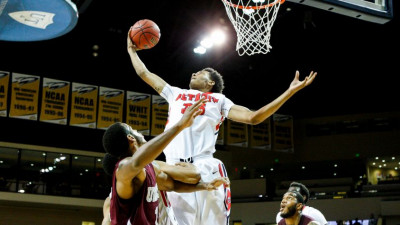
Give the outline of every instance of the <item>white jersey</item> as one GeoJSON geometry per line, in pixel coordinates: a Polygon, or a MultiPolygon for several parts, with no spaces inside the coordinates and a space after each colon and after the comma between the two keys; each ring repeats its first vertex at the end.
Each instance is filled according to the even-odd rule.
{"type": "MultiPolygon", "coordinates": [[[[318,222],[322,225],[324,225],[328,224],[328,223],[324,216],[319,210],[309,206],[304,206],[302,210],[302,214],[312,218],[313,220],[318,222]]],[[[283,219],[280,215],[280,213],[278,213],[276,217],[276,223],[278,224],[281,219],[283,219]]]]}
{"type": "Polygon", "coordinates": [[[190,90],[174,87],[167,84],[160,95],[166,99],[169,104],[169,109],[168,120],[165,129],[166,130],[176,124],[181,118],[185,109],[204,96],[210,101],[206,103],[202,114],[195,119],[193,124],[178,134],[164,150],[168,163],[168,159],[182,159],[207,154],[212,154],[216,151],[215,146],[220,126],[228,114],[230,109],[234,103],[222,94],[218,93],[206,93],[196,90],[190,89],[190,90]]]}

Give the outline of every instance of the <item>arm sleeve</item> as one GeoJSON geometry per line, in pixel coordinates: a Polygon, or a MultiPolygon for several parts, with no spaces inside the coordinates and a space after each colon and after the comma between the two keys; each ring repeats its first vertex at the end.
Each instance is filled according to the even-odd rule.
{"type": "Polygon", "coordinates": [[[172,99],[174,95],[174,90],[175,92],[177,88],[178,90],[178,88],[170,86],[169,84],[166,84],[163,89],[161,93],[160,94],[163,98],[167,100],[167,102],[170,102],[172,99]]]}

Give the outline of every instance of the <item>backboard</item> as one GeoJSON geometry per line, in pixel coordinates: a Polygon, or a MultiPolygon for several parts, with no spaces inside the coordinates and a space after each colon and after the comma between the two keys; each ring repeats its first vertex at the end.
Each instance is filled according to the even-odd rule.
{"type": "Polygon", "coordinates": [[[393,18],[393,0],[287,0],[288,2],[292,2],[309,6],[340,14],[359,19],[375,23],[383,24],[389,21],[393,18]]]}

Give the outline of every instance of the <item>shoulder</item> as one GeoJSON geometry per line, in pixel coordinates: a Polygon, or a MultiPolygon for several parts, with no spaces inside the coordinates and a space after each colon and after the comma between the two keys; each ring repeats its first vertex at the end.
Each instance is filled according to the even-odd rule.
{"type": "Polygon", "coordinates": [[[323,225],[321,224],[313,219],[313,218],[307,215],[302,214],[301,217],[302,217],[301,220],[301,225],[323,225]]]}
{"type": "Polygon", "coordinates": [[[318,221],[321,225],[323,225],[327,224],[327,222],[323,214],[318,209],[308,206],[306,206],[303,210],[303,215],[309,216],[310,217],[314,220],[318,221]]]}
{"type": "Polygon", "coordinates": [[[282,218],[279,220],[280,221],[276,223],[279,225],[286,225],[286,222],[284,218],[282,218]]]}
{"type": "Polygon", "coordinates": [[[306,225],[323,225],[321,224],[317,221],[313,220],[307,223],[309,224],[306,225]]]}

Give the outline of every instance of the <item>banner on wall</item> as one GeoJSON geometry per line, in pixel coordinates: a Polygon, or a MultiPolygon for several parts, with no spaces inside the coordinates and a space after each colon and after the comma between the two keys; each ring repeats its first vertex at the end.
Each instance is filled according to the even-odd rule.
{"type": "Polygon", "coordinates": [[[259,124],[255,125],[249,126],[249,147],[258,149],[271,150],[271,118],[269,118],[259,124]]]}
{"type": "Polygon", "coordinates": [[[126,102],[126,123],[136,130],[144,135],[150,135],[150,115],[151,99],[151,95],[137,92],[127,91],[126,102]]]}
{"type": "Polygon", "coordinates": [[[5,71],[0,71],[0,117],[6,117],[7,115],[8,97],[8,90],[10,77],[10,73],[5,71]]]}
{"type": "Polygon", "coordinates": [[[9,117],[14,118],[26,119],[31,120],[37,120],[38,116],[38,104],[40,81],[40,77],[38,76],[17,73],[13,73],[12,77],[11,98],[9,114],[9,117]]]}
{"type": "Polygon", "coordinates": [[[72,83],[71,99],[70,116],[70,120],[69,125],[74,126],[89,128],[96,128],[97,103],[98,95],[98,86],[91,85],[79,83],[72,83]]]}
{"type": "Polygon", "coordinates": [[[47,78],[43,78],[42,91],[42,96],[40,116],[40,121],[44,122],[55,123],[65,125],[67,124],[68,112],[68,105],[70,86],[70,82],[53,79],[47,78]]]}
{"type": "Polygon", "coordinates": [[[167,101],[162,97],[158,95],[152,95],[152,111],[151,136],[155,136],[162,133],[164,131],[168,118],[168,110],[169,105],[167,101]]]}
{"type": "Polygon", "coordinates": [[[106,129],[114,123],[118,122],[122,122],[123,113],[124,95],[124,90],[116,89],[105,87],[100,87],[99,96],[99,106],[97,124],[97,129],[106,129]]]}
{"type": "Polygon", "coordinates": [[[247,124],[241,123],[236,122],[231,120],[227,120],[227,125],[226,144],[232,146],[247,147],[248,145],[248,128],[247,124]]]}
{"type": "Polygon", "coordinates": [[[293,153],[294,151],[293,134],[293,117],[289,115],[285,115],[275,114],[273,116],[273,149],[276,151],[282,152],[293,153]]]}

